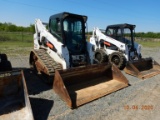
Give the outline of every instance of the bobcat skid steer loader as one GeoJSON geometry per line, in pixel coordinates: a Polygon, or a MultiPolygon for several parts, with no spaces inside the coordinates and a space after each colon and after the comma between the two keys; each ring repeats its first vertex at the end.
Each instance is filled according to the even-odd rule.
{"type": "Polygon", "coordinates": [[[112,63],[113,63],[120,69],[124,69],[124,71],[128,74],[135,76],[139,78],[144,79],[151,77],[155,75],[160,74],[160,65],[155,61],[151,59],[153,58],[142,58],[141,51],[141,45],[137,44],[139,43],[134,42],[134,33],[135,25],[127,24],[119,24],[115,25],[112,25],[108,26],[104,34],[98,28],[94,28],[92,36],[90,39],[90,43],[96,47],[94,47],[95,49],[94,58],[100,63],[106,62],[107,60],[112,63]]]}
{"type": "Polygon", "coordinates": [[[97,65],[93,65],[93,53],[94,53],[92,44],[86,41],[85,34],[85,30],[86,26],[87,16],[79,15],[66,12],[53,15],[49,18],[49,24],[44,24],[48,26],[48,30],[43,24],[40,19],[36,19],[35,23],[34,46],[34,50],[31,51],[30,56],[30,63],[31,67],[35,69],[39,74],[45,75],[47,81],[47,77],[52,77],[53,87],[54,91],[65,101],[66,101],[68,106],[72,108],[77,107],[98,98],[128,86],[128,81],[118,69],[114,65],[112,66],[109,64],[97,65]]]}

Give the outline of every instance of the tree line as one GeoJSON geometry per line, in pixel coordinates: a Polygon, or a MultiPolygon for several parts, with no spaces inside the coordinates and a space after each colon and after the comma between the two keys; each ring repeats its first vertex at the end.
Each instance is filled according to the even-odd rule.
{"type": "MultiPolygon", "coordinates": [[[[30,32],[34,33],[35,31],[34,24],[29,24],[31,25],[27,27],[19,26],[14,25],[16,24],[8,23],[4,22],[6,23],[1,23],[0,21],[0,31],[11,32],[30,32]]],[[[136,32],[135,35],[135,37],[150,38],[160,38],[160,32],[154,33],[156,32],[145,32],[147,33],[143,32],[136,32]]],[[[89,35],[93,34],[92,33],[92,31],[88,32],[89,35]]]]}
{"type": "MultiPolygon", "coordinates": [[[[136,32],[135,35],[135,37],[148,38],[160,38],[160,32],[145,32],[147,33],[143,32],[136,32]]],[[[90,35],[92,35],[92,31],[87,33],[90,35]]]]}
{"type": "Polygon", "coordinates": [[[5,23],[7,22],[3,23],[0,22],[0,31],[9,32],[30,32],[34,33],[35,31],[34,25],[33,24],[29,24],[31,25],[27,27],[19,26],[16,25],[11,23],[5,23]]]}
{"type": "Polygon", "coordinates": [[[137,37],[150,38],[160,38],[160,32],[156,33],[152,32],[143,33],[145,32],[139,32],[134,35],[137,37]]]}

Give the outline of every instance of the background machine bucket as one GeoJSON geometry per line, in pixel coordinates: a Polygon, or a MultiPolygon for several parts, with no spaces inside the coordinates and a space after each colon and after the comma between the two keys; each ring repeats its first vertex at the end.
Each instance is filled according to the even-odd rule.
{"type": "Polygon", "coordinates": [[[13,120],[11,119],[20,120],[32,120],[34,119],[29,100],[28,95],[27,89],[24,77],[23,72],[19,70],[17,72],[17,70],[15,71],[5,72],[1,72],[0,75],[0,120],[13,120]]]}
{"type": "Polygon", "coordinates": [[[56,93],[66,102],[68,106],[72,108],[77,107],[81,105],[91,101],[99,98],[113,92],[128,86],[128,81],[120,71],[115,65],[105,64],[100,64],[98,65],[93,65],[85,67],[68,69],[69,70],[62,70],[56,71],[53,84],[53,88],[56,93]]]}
{"type": "Polygon", "coordinates": [[[143,57],[143,59],[132,62],[129,62],[125,68],[124,70],[126,73],[137,77],[143,79],[149,78],[158,74],[160,74],[160,65],[155,61],[150,58],[146,58],[144,59],[143,57]]]}

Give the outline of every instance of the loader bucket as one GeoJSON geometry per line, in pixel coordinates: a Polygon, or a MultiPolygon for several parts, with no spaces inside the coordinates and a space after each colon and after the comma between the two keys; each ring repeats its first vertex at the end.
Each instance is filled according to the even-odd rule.
{"type": "Polygon", "coordinates": [[[108,64],[104,63],[106,64],[92,65],[84,67],[77,68],[73,68],[66,70],[60,70],[55,72],[55,75],[53,84],[53,88],[56,94],[57,93],[61,98],[61,99],[65,101],[70,108],[74,108],[94,100],[123,88],[128,86],[128,81],[120,71],[115,65],[108,64]]]}
{"type": "Polygon", "coordinates": [[[139,78],[144,79],[152,77],[158,74],[160,74],[160,66],[157,62],[152,60],[152,58],[142,58],[144,59],[133,61],[134,62],[129,62],[125,68],[124,71],[128,74],[135,76],[139,78]]]}
{"type": "Polygon", "coordinates": [[[17,70],[15,71],[5,72],[1,72],[0,75],[0,120],[13,120],[11,119],[20,120],[32,120],[34,119],[29,100],[28,95],[27,89],[24,77],[23,72],[19,70],[17,72],[17,70]]]}

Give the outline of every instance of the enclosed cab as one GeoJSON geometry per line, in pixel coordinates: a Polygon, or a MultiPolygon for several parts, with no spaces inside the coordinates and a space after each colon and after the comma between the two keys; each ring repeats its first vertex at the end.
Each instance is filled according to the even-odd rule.
{"type": "Polygon", "coordinates": [[[70,66],[72,66],[73,67],[87,64],[87,47],[85,35],[85,25],[87,20],[87,16],[84,16],[70,13],[66,12],[61,13],[57,14],[51,16],[49,19],[49,31],[53,36],[57,38],[57,40],[63,44],[64,47],[65,45],[68,49],[69,53],[69,58],[70,66]]]}
{"type": "Polygon", "coordinates": [[[112,37],[114,39],[118,40],[118,41],[123,43],[128,46],[129,50],[129,60],[135,59],[135,57],[141,57],[140,48],[137,47],[141,47],[135,42],[134,43],[135,35],[135,29],[136,25],[129,24],[125,23],[126,24],[119,24],[111,25],[107,26],[105,33],[108,36],[112,37]]]}

